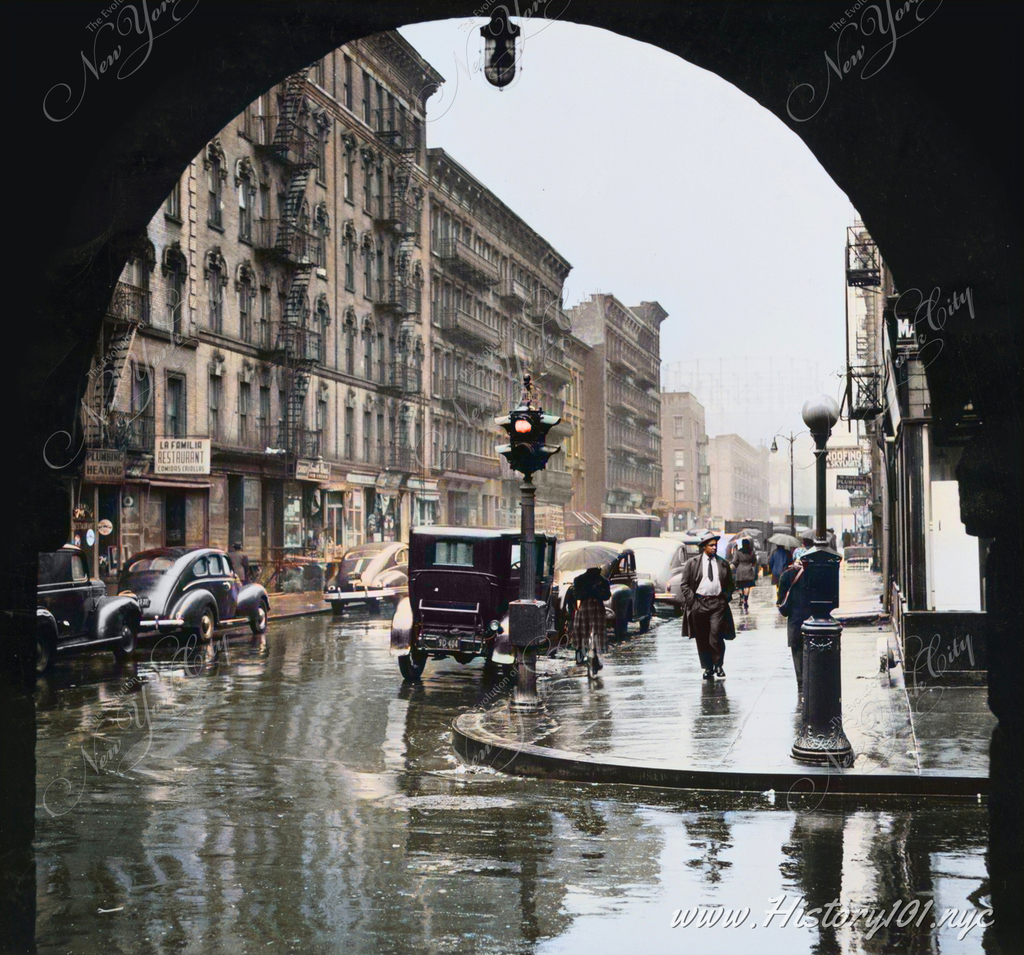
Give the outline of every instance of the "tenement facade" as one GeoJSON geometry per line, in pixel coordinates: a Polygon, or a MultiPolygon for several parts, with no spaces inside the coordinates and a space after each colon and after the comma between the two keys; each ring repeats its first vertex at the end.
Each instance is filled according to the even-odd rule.
{"type": "Polygon", "coordinates": [[[393,31],[351,43],[269,91],[214,137],[186,170],[164,207],[154,216],[125,270],[97,351],[93,384],[83,415],[89,452],[76,505],[81,522],[100,521],[96,552],[111,572],[125,555],[150,546],[243,543],[248,553],[273,562],[285,555],[331,560],[342,547],[368,540],[400,539],[411,522],[434,520],[439,492],[425,456],[427,339],[422,304],[429,300],[425,221],[426,202],[425,100],[444,79],[393,31]]]}
{"type": "Polygon", "coordinates": [[[769,449],[763,445],[755,448],[738,435],[728,434],[710,438],[708,448],[711,492],[710,497],[711,517],[712,525],[722,529],[724,520],[767,520],[769,516],[769,449]]]}
{"type": "Polygon", "coordinates": [[[584,510],[599,517],[603,511],[649,511],[662,493],[659,378],[660,360],[660,324],[668,315],[657,302],[645,302],[629,308],[611,294],[594,294],[570,311],[573,333],[591,348],[587,358],[584,389],[584,416],[587,422],[585,452],[589,462],[585,482],[584,510]]]}
{"type": "Polygon", "coordinates": [[[661,397],[663,498],[667,505],[669,531],[685,530],[706,526],[711,514],[709,468],[707,456],[708,438],[705,429],[705,414],[703,405],[690,392],[661,392],[661,397]]]}

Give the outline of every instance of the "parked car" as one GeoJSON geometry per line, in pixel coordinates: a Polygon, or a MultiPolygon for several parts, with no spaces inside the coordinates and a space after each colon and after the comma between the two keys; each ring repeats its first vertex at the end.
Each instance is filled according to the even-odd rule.
{"type": "MultiPolygon", "coordinates": [[[[413,528],[410,533],[408,595],[399,602],[392,622],[390,648],[406,681],[420,678],[428,658],[440,659],[450,656],[464,664],[480,656],[495,664],[510,665],[515,661],[508,628],[508,603],[520,597],[520,530],[430,526],[413,528]]],[[[538,533],[535,540],[536,598],[549,605],[556,538],[538,533]]],[[[554,612],[550,612],[547,632],[554,634],[554,612]]]]}
{"type": "Polygon", "coordinates": [[[555,560],[555,578],[557,582],[558,631],[564,639],[571,630],[576,603],[572,590],[572,580],[591,566],[601,566],[603,575],[609,582],[611,595],[605,602],[605,619],[613,625],[615,636],[620,639],[626,637],[629,623],[637,621],[641,632],[647,632],[653,615],[655,586],[652,580],[637,577],[635,556],[632,550],[614,542],[601,541],[597,542],[569,542],[559,545],[555,560]]]}
{"type": "Polygon", "coordinates": [[[398,600],[408,592],[408,545],[403,542],[374,542],[354,547],[344,554],[337,575],[329,581],[324,593],[324,600],[330,603],[335,613],[341,613],[345,606],[355,604],[366,604],[375,608],[382,596],[398,600]]]}
{"type": "Polygon", "coordinates": [[[134,594],[124,593],[117,596],[108,596],[106,586],[102,581],[88,577],[84,555],[79,547],[66,545],[57,551],[38,554],[36,654],[35,671],[41,675],[52,667],[56,654],[78,649],[102,646],[109,647],[119,661],[135,650],[141,614],[139,602],[134,594]]]}
{"type": "Polygon", "coordinates": [[[140,627],[141,632],[178,633],[196,636],[200,642],[208,642],[217,628],[248,622],[254,634],[266,631],[270,604],[266,589],[259,583],[241,584],[234,572],[227,553],[211,548],[168,547],[140,552],[126,561],[119,577],[119,589],[130,590],[138,595],[142,616],[140,627]]]}
{"type": "Polygon", "coordinates": [[[661,537],[635,537],[626,541],[623,546],[632,549],[636,557],[638,578],[651,580],[655,588],[655,602],[665,604],[677,611],[682,607],[679,598],[668,591],[668,582],[673,574],[680,571],[688,558],[699,551],[698,545],[661,537]]]}

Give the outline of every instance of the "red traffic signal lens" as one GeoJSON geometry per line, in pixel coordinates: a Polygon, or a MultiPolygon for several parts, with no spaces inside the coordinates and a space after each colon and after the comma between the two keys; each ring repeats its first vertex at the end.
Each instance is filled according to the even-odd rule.
{"type": "Polygon", "coordinates": [[[528,433],[532,430],[532,426],[531,422],[525,419],[517,419],[514,426],[517,433],[524,434],[528,433]]]}

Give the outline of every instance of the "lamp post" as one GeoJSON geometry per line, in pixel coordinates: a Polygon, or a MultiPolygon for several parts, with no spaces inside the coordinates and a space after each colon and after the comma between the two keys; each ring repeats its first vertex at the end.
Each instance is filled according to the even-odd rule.
{"type": "Polygon", "coordinates": [[[506,458],[513,469],[523,474],[521,489],[520,576],[520,599],[509,603],[509,635],[516,654],[517,678],[511,708],[520,711],[537,711],[544,705],[536,693],[536,647],[545,637],[548,605],[536,599],[536,582],[534,522],[536,489],[532,477],[533,473],[545,469],[548,458],[561,448],[545,444],[548,431],[561,420],[558,416],[544,414],[536,404],[536,394],[531,383],[531,376],[526,373],[520,404],[507,415],[494,418],[496,424],[504,428],[509,437],[509,444],[497,446],[496,450],[506,458]]]}
{"type": "Polygon", "coordinates": [[[484,74],[489,83],[500,89],[507,85],[513,80],[516,70],[516,40],[520,33],[519,27],[510,23],[507,7],[499,6],[492,15],[488,24],[481,28],[480,32],[484,40],[484,74]]]}
{"type": "Polygon", "coordinates": [[[801,628],[803,643],[803,696],[801,712],[801,731],[792,748],[792,757],[800,761],[818,764],[826,763],[846,767],[854,762],[854,753],[843,729],[841,698],[841,625],[831,618],[831,612],[838,605],[840,556],[828,547],[826,527],[826,451],[831,429],[838,420],[839,410],[835,400],[826,395],[805,403],[801,414],[815,442],[816,476],[815,545],[801,556],[806,568],[807,599],[811,614],[801,628]]]}
{"type": "Polygon", "coordinates": [[[794,492],[794,458],[793,445],[796,438],[808,432],[801,431],[794,434],[792,432],[787,436],[781,432],[775,435],[770,449],[771,453],[777,453],[778,447],[776,439],[780,437],[789,442],[790,482],[790,506],[791,528],[791,535],[795,537],[795,515],[794,492]]]}

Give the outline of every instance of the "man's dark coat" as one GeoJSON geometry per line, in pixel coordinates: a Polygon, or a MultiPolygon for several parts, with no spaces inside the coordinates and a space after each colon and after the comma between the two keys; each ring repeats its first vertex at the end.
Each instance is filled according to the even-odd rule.
{"type": "MultiPolygon", "coordinates": [[[[681,594],[684,610],[682,621],[682,636],[693,637],[690,611],[703,574],[702,563],[705,557],[703,553],[689,559],[684,566],[681,582],[681,594]]],[[[716,554],[715,558],[717,574],[722,586],[722,593],[729,601],[735,588],[731,565],[716,554]]],[[[736,634],[731,608],[727,601],[724,611],[723,619],[724,623],[719,637],[726,640],[732,640],[736,634]]]]}

